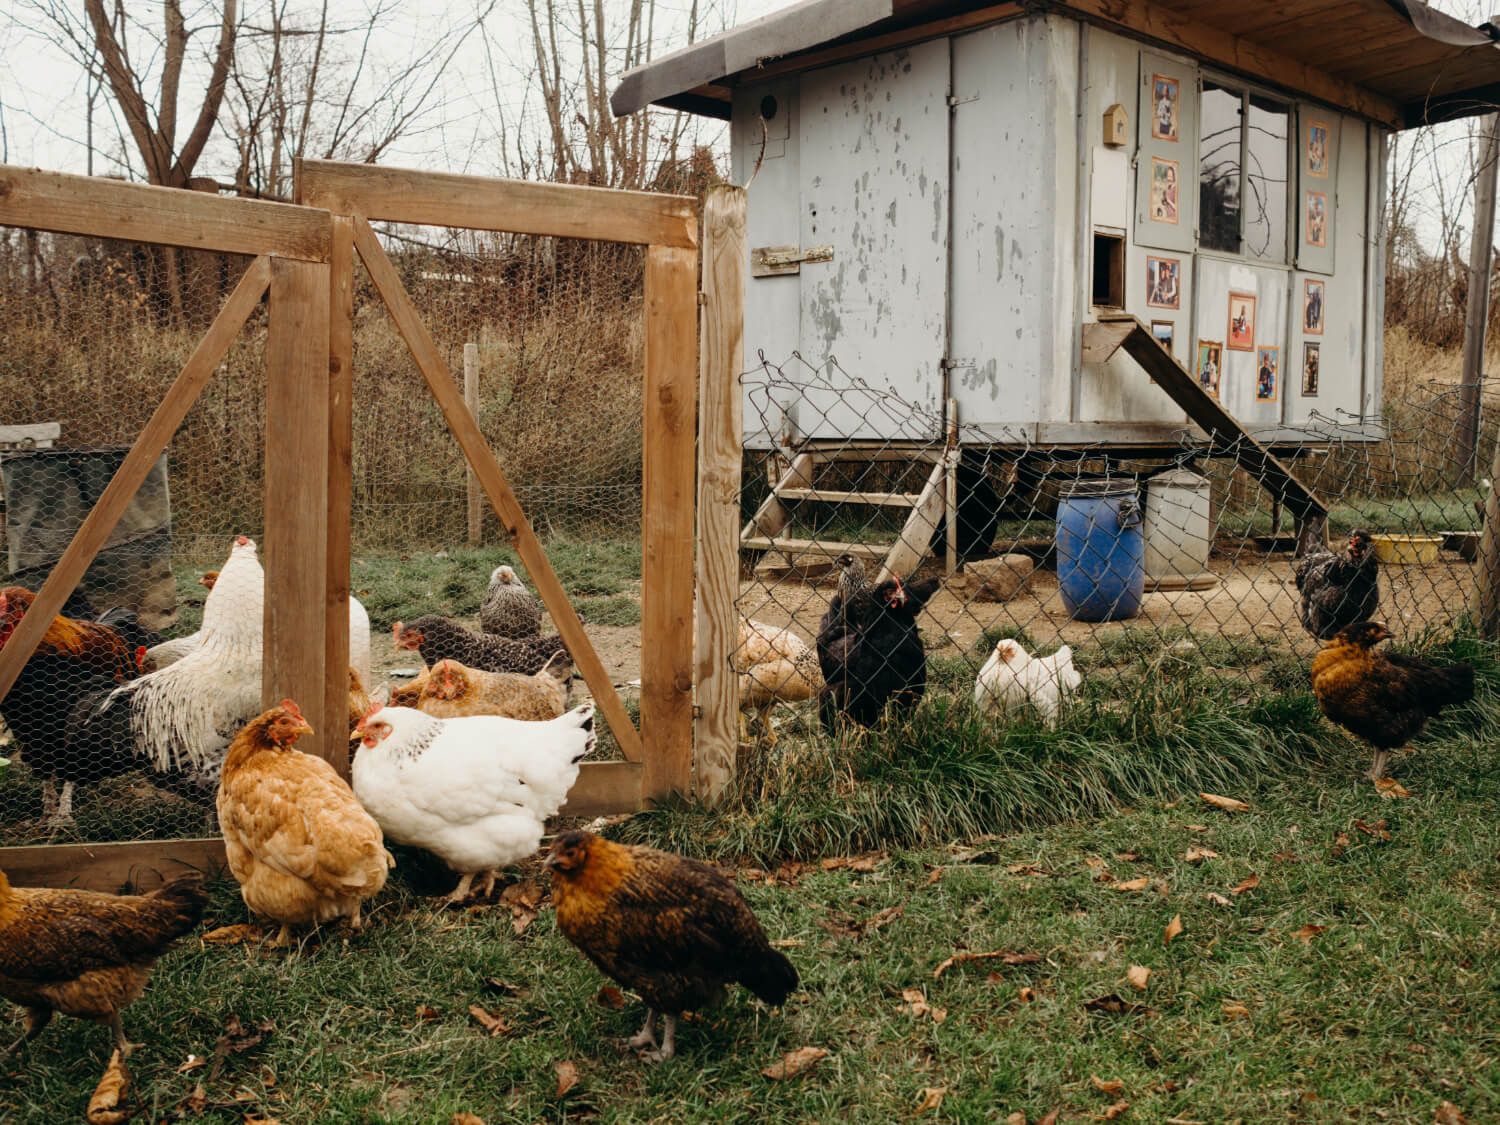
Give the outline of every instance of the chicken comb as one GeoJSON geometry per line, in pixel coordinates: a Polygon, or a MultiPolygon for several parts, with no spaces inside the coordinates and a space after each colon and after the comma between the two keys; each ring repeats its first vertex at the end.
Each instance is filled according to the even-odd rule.
{"type": "Polygon", "coordinates": [[[280,702],[279,707],[293,718],[300,720],[304,719],[299,707],[292,699],[286,698],[280,702]]]}
{"type": "Polygon", "coordinates": [[[383,709],[383,704],[377,701],[372,703],[370,707],[361,718],[356,726],[356,731],[362,731],[370,718],[383,709]]]}
{"type": "Polygon", "coordinates": [[[245,546],[249,544],[250,540],[248,536],[242,534],[236,537],[235,544],[237,546],[245,546]]]}
{"type": "Polygon", "coordinates": [[[146,663],[148,651],[147,646],[143,645],[138,645],[135,650],[134,657],[135,663],[138,671],[144,671],[146,663]]]}

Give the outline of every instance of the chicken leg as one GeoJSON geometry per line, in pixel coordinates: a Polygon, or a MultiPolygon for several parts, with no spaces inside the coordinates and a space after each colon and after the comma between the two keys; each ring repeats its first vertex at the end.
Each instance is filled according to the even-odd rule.
{"type": "Polygon", "coordinates": [[[114,1037],[114,1041],[122,1060],[127,1059],[138,1045],[129,1041],[125,1034],[120,1013],[116,1011],[108,1022],[114,1037]]]}
{"type": "Polygon", "coordinates": [[[475,872],[468,872],[463,874],[457,887],[443,902],[443,907],[460,905],[468,898],[471,886],[476,874],[475,872]]]}
{"type": "Polygon", "coordinates": [[[660,1047],[655,1050],[645,1052],[642,1057],[647,1061],[654,1062],[666,1062],[675,1056],[675,1033],[677,1021],[677,1017],[667,1013],[663,1013],[663,1032],[660,1047]]]}
{"type": "Polygon", "coordinates": [[[49,1023],[53,1015],[53,1009],[45,1007],[30,1007],[26,1009],[23,1033],[0,1054],[0,1058],[10,1058],[27,1042],[35,1038],[49,1023]]]}
{"type": "Polygon", "coordinates": [[[648,1008],[646,1020],[640,1031],[634,1036],[627,1040],[627,1045],[633,1049],[655,1048],[657,1044],[655,1032],[656,1020],[656,1010],[648,1008]]]}
{"type": "Polygon", "coordinates": [[[1392,752],[1387,750],[1376,750],[1373,765],[1367,776],[1372,781],[1378,782],[1385,775],[1385,769],[1392,752]]]}

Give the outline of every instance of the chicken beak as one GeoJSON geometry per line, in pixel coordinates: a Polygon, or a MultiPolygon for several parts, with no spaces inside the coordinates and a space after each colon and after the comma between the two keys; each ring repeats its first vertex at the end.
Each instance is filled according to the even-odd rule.
{"type": "Polygon", "coordinates": [[[543,866],[554,871],[557,867],[557,854],[550,851],[543,861],[543,866]]]}

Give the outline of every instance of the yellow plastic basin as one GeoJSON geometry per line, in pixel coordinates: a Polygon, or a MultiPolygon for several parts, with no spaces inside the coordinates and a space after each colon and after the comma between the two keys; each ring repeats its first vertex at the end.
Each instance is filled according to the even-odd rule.
{"type": "Polygon", "coordinates": [[[1428,565],[1438,561],[1442,538],[1433,536],[1394,534],[1373,534],[1372,538],[1376,556],[1382,563],[1404,565],[1428,565]]]}

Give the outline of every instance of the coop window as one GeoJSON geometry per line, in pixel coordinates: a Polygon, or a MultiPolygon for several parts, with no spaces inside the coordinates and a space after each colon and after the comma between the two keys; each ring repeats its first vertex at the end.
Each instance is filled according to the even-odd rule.
{"type": "Polygon", "coordinates": [[[1199,207],[1200,246],[1205,249],[1276,262],[1287,261],[1288,235],[1290,144],[1290,106],[1267,96],[1204,79],[1200,96],[1199,207]]]}
{"type": "Polygon", "coordinates": [[[1125,237],[1121,234],[1096,231],[1093,237],[1092,302],[1096,306],[1123,308],[1125,304],[1125,237]]]}
{"type": "Polygon", "coordinates": [[[1199,206],[1200,246],[1210,250],[1239,253],[1241,248],[1241,215],[1243,120],[1243,93],[1205,80],[1202,89],[1200,111],[1199,206]]]}

